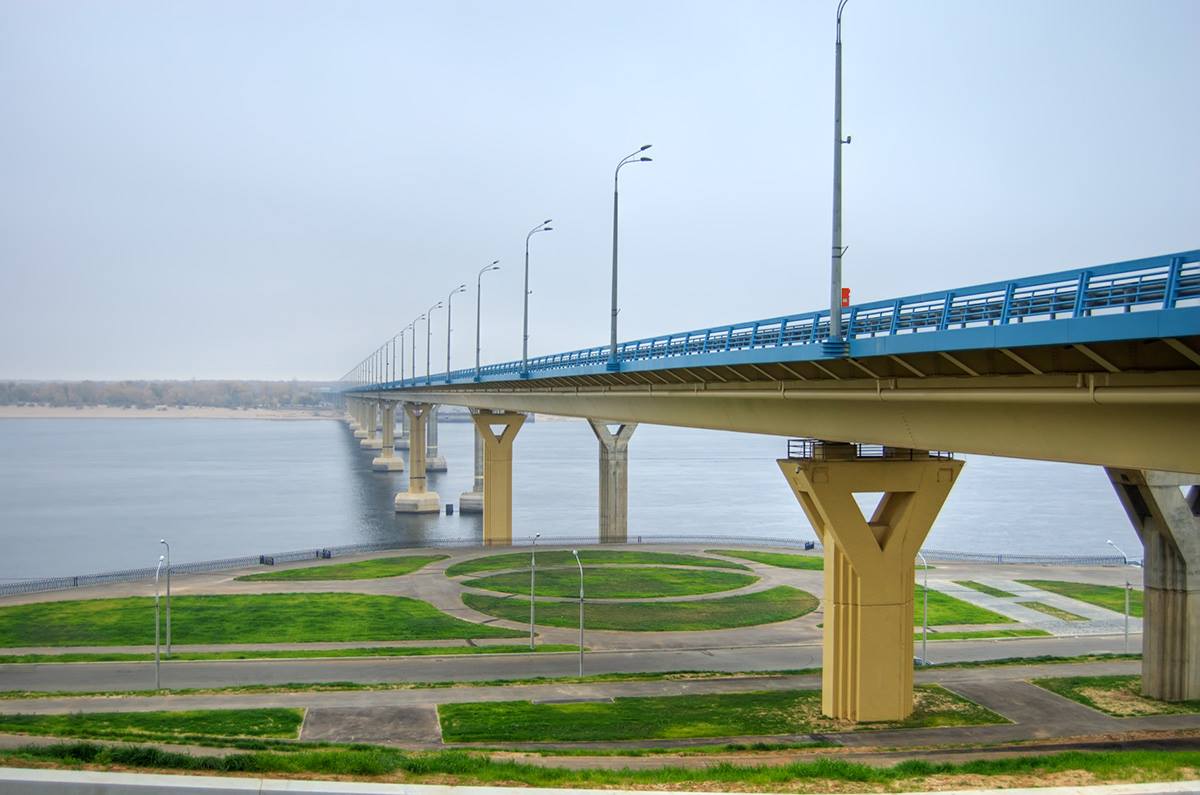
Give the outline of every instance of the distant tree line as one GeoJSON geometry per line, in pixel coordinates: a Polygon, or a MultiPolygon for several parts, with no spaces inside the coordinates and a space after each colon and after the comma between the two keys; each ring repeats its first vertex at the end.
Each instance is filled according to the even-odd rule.
{"type": "Polygon", "coordinates": [[[0,405],[33,404],[47,406],[104,406],[151,408],[162,405],[237,408],[314,408],[333,405],[338,397],[328,389],[332,386],[326,382],[278,381],[191,380],[187,381],[95,381],[66,382],[0,381],[0,405]]]}

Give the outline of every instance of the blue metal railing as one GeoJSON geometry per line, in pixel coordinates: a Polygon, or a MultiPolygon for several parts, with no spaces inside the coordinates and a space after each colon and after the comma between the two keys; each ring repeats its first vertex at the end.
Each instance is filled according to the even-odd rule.
{"type": "MultiPolygon", "coordinates": [[[[924,333],[985,326],[1008,326],[1119,313],[1200,306],[1200,249],[1136,260],[881,301],[852,306],[842,311],[843,325],[850,340],[924,333]]],[[[830,312],[818,311],[726,325],[618,343],[617,364],[728,352],[817,345],[829,338],[830,312]]],[[[477,375],[490,381],[499,376],[552,376],[556,371],[585,367],[604,367],[609,361],[609,346],[595,347],[531,358],[526,373],[520,360],[482,366],[477,375]]],[[[387,383],[389,389],[472,381],[477,376],[474,367],[387,383]]],[[[366,388],[361,382],[350,388],[366,388]]]]}

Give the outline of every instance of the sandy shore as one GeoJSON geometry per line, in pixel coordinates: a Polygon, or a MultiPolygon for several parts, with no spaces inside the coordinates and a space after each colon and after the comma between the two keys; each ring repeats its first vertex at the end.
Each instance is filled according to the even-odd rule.
{"type": "Polygon", "coordinates": [[[56,407],[0,405],[0,419],[92,419],[97,418],[116,419],[233,419],[280,420],[328,420],[341,419],[343,413],[330,409],[234,409],[211,407],[193,407],[157,409],[142,409],[100,406],[78,408],[70,407],[56,407]]]}

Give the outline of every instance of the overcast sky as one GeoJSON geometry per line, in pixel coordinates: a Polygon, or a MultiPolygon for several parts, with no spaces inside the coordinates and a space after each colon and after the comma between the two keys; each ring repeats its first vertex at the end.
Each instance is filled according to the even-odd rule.
{"type": "MultiPolygon", "coordinates": [[[[454,366],[473,360],[475,273],[496,257],[504,269],[483,279],[484,362],[520,357],[522,244],[530,226],[553,217],[555,231],[533,238],[530,354],[608,342],[612,169],[621,156],[648,142],[655,161],[622,170],[621,337],[628,338],[820,308],[827,300],[832,132],[833,2],[229,2],[0,0],[0,378],[335,378],[463,281],[472,289],[454,301],[454,366]]],[[[856,302],[1200,247],[1200,2],[851,2],[845,13],[845,223],[845,280],[856,302]]],[[[433,369],[444,366],[446,314],[434,315],[433,369]]]]}

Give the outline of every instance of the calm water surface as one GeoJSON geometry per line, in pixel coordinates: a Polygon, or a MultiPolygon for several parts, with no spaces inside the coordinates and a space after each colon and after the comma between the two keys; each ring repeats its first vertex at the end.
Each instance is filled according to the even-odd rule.
{"type": "MultiPolygon", "coordinates": [[[[405,488],[405,473],[372,473],[368,455],[342,422],[178,419],[0,419],[0,578],[41,577],[151,565],[158,559],[158,538],[168,536],[177,562],[349,543],[482,537],[479,516],[399,516],[391,508],[394,493],[405,488]]],[[[630,447],[630,535],[708,534],[813,538],[813,533],[774,461],[786,452],[783,438],[641,425],[630,447]]],[[[971,456],[926,545],[940,549],[1068,554],[1108,554],[1108,537],[1133,555],[1141,550],[1100,468],[971,456]]],[[[514,468],[514,531],[517,536],[594,536],[597,522],[597,444],[585,422],[527,423],[516,440],[514,468]]],[[[439,439],[451,471],[429,474],[430,485],[446,503],[470,488],[472,477],[472,425],[442,422],[439,439]]]]}

